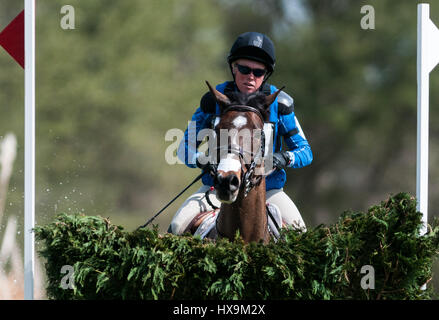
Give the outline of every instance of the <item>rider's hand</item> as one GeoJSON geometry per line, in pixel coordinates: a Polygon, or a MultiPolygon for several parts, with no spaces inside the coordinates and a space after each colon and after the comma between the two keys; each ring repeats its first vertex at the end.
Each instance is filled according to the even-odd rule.
{"type": "Polygon", "coordinates": [[[289,164],[291,160],[290,159],[287,153],[288,152],[282,151],[284,152],[277,152],[273,154],[273,166],[279,169],[285,169],[289,164]]]}

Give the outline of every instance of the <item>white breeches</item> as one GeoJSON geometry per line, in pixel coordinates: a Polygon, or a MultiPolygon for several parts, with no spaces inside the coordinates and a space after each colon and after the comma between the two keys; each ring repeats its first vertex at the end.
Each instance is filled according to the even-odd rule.
{"type": "MultiPolygon", "coordinates": [[[[213,209],[208,203],[205,197],[205,192],[210,188],[203,184],[196,192],[186,199],[171,221],[170,228],[173,234],[181,235],[196,215],[201,212],[208,211],[213,209]]],[[[284,189],[272,189],[266,192],[266,201],[277,206],[281,213],[282,219],[288,224],[299,228],[306,232],[306,226],[295,204],[283,190],[284,189]]],[[[221,203],[217,199],[215,195],[215,189],[209,193],[209,198],[213,205],[220,207],[221,203]]]]}

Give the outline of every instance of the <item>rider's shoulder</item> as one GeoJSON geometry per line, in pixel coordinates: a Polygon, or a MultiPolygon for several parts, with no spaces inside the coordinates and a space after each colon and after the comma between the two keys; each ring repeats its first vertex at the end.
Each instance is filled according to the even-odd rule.
{"type": "Polygon", "coordinates": [[[294,99],[287,93],[283,91],[281,91],[278,95],[277,99],[278,103],[278,112],[283,115],[290,114],[294,112],[294,99]]]}
{"type": "MultiPolygon", "coordinates": [[[[278,107],[278,113],[281,115],[286,115],[290,114],[294,112],[294,100],[289,94],[282,90],[278,95],[277,97],[278,107]]],[[[265,83],[263,88],[263,92],[267,95],[277,91],[278,89],[276,86],[265,83]]]]}
{"type": "MultiPolygon", "coordinates": [[[[200,107],[203,112],[209,114],[215,114],[216,112],[216,101],[214,97],[209,90],[202,97],[200,101],[200,107]]],[[[227,93],[228,92],[232,92],[236,90],[232,81],[227,81],[225,82],[220,84],[216,86],[216,89],[220,91],[221,92],[227,93]]]]}
{"type": "Polygon", "coordinates": [[[212,92],[208,91],[202,97],[200,103],[200,107],[203,112],[209,114],[214,114],[216,111],[216,103],[215,99],[211,93],[212,92]]]}

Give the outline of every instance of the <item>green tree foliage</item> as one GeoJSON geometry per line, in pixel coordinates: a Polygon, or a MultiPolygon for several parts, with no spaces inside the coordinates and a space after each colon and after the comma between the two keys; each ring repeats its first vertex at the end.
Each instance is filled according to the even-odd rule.
{"type": "Polygon", "coordinates": [[[386,299],[430,299],[433,292],[430,285],[427,291],[420,290],[423,284],[430,281],[432,261],[439,253],[439,227],[436,222],[426,235],[420,236],[421,213],[417,212],[415,199],[409,195],[400,193],[369,209],[367,213],[359,212],[345,212],[335,224],[329,226],[321,225],[304,233],[293,230],[284,231],[282,240],[264,245],[260,243],[244,244],[238,234],[235,241],[221,240],[215,243],[192,236],[159,235],[157,229],[143,229],[128,233],[105,218],[80,215],[59,215],[53,223],[36,228],[36,236],[45,243],[40,253],[47,260],[48,296],[55,299],[386,299]],[[361,285],[361,268],[368,264],[374,268],[374,289],[364,289],[361,285]],[[72,289],[62,288],[60,271],[63,265],[72,265],[74,269],[71,280],[74,284],[72,289]]]}

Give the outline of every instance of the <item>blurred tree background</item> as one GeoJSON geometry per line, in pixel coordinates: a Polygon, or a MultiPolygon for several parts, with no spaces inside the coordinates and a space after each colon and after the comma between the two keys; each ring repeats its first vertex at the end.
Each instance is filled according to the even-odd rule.
{"type": "MultiPolygon", "coordinates": [[[[275,42],[277,57],[276,71],[269,82],[282,87],[295,99],[296,113],[313,150],[314,162],[306,168],[288,171],[286,190],[298,207],[308,227],[333,223],[345,209],[363,210],[393,194],[403,191],[416,195],[416,33],[417,1],[376,0],[364,1],[334,0],[327,1],[305,0],[136,0],[124,1],[38,0],[37,4],[36,87],[37,137],[37,186],[36,221],[44,225],[60,212],[101,215],[131,231],[142,224],[187,185],[199,172],[181,164],[169,165],[165,160],[165,152],[172,142],[165,140],[166,131],[175,128],[184,130],[206,89],[204,81],[219,83],[231,78],[225,58],[237,35],[246,31],[259,31],[268,34],[275,42]],[[75,30],[65,30],[60,27],[61,9],[67,3],[75,8],[75,30]],[[360,25],[362,5],[373,5],[375,12],[375,30],[363,30],[360,25]]],[[[7,199],[6,215],[23,216],[24,114],[24,72],[2,48],[0,52],[0,139],[9,131],[18,136],[19,149],[7,199]]],[[[430,80],[430,221],[436,215],[439,204],[439,169],[434,165],[439,159],[439,112],[436,107],[439,101],[439,70],[433,70],[430,80]]],[[[23,9],[22,1],[0,0],[0,31],[23,9]]],[[[173,215],[185,198],[200,186],[195,185],[156,220],[162,231],[166,230],[173,215]]],[[[439,26],[439,4],[432,3],[430,16],[439,26]]]]}

